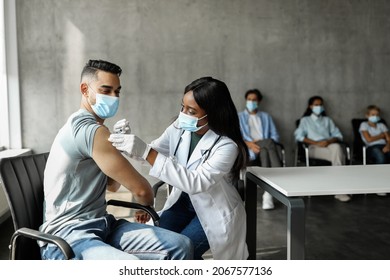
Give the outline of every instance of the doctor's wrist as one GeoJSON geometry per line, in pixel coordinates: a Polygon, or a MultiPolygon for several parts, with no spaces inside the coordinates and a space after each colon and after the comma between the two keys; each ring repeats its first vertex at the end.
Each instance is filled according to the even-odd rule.
{"type": "Polygon", "coordinates": [[[146,147],[146,148],[142,156],[142,159],[145,160],[146,160],[149,153],[151,149],[151,146],[147,144],[146,147]]]}
{"type": "Polygon", "coordinates": [[[158,153],[157,151],[152,148],[151,147],[146,158],[145,159],[147,162],[153,166],[157,157],[158,153]]]}

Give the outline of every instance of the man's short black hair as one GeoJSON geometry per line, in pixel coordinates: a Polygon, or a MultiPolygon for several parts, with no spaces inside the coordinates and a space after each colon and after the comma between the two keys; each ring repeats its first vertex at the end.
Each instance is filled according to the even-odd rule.
{"type": "Polygon", "coordinates": [[[249,94],[254,94],[252,93],[256,94],[258,101],[259,103],[263,98],[263,97],[261,93],[258,89],[252,89],[248,90],[245,94],[245,98],[246,100],[249,94]]]}
{"type": "Polygon", "coordinates": [[[122,69],[117,65],[113,63],[102,60],[89,60],[84,67],[82,72],[81,75],[81,81],[85,76],[96,77],[97,70],[99,70],[111,73],[120,76],[122,72],[122,69]]]}

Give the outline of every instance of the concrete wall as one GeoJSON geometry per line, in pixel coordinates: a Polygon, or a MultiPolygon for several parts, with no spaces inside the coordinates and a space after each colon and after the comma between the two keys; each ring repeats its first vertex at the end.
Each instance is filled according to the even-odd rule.
{"type": "Polygon", "coordinates": [[[272,114],[281,135],[281,140],[286,147],[288,165],[292,164],[293,133],[296,119],[302,115],[308,98],[313,95],[323,95],[328,114],[333,118],[344,134],[347,141],[352,141],[351,118],[364,116],[364,108],[373,102],[384,108],[382,116],[390,120],[390,80],[388,76],[390,68],[390,1],[382,0],[239,0],[139,0],[135,1],[117,0],[64,0],[58,1],[36,0],[17,0],[17,13],[20,79],[21,83],[23,145],[37,152],[48,151],[58,130],[66,120],[67,116],[79,107],[79,75],[84,64],[89,58],[109,60],[118,64],[123,68],[122,83],[123,91],[119,113],[114,119],[107,122],[108,126],[124,117],[129,119],[134,132],[148,142],[159,136],[174,115],[179,112],[184,86],[200,76],[211,75],[226,82],[230,90],[238,110],[244,109],[244,91],[257,86],[266,96],[260,107],[272,114]]]}

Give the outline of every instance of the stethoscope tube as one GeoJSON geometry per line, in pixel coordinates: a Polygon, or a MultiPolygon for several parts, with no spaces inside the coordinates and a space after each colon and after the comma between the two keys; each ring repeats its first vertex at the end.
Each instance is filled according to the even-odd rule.
{"type": "MultiPolygon", "coordinates": [[[[202,155],[202,158],[207,152],[207,156],[203,159],[202,163],[204,163],[208,158],[210,154],[212,149],[221,138],[222,136],[219,135],[218,137],[210,147],[210,148],[205,151],[202,155]]],[[[181,143],[182,139],[182,135],[184,134],[185,130],[182,130],[180,137],[176,145],[173,156],[176,157],[176,154],[179,147],[181,143]]]]}

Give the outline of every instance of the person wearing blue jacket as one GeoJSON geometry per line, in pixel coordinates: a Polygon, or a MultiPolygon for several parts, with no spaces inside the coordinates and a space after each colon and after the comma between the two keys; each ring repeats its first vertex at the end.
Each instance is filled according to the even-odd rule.
{"type": "MultiPolygon", "coordinates": [[[[275,142],[279,142],[279,136],[276,127],[270,114],[259,110],[259,105],[263,97],[261,93],[258,89],[252,89],[245,92],[246,105],[246,109],[239,113],[240,128],[245,142],[249,151],[250,161],[250,165],[253,165],[267,167],[280,167],[282,166],[275,142]]],[[[266,210],[275,208],[274,207],[272,196],[268,193],[264,191],[262,208],[266,210]]]]}

